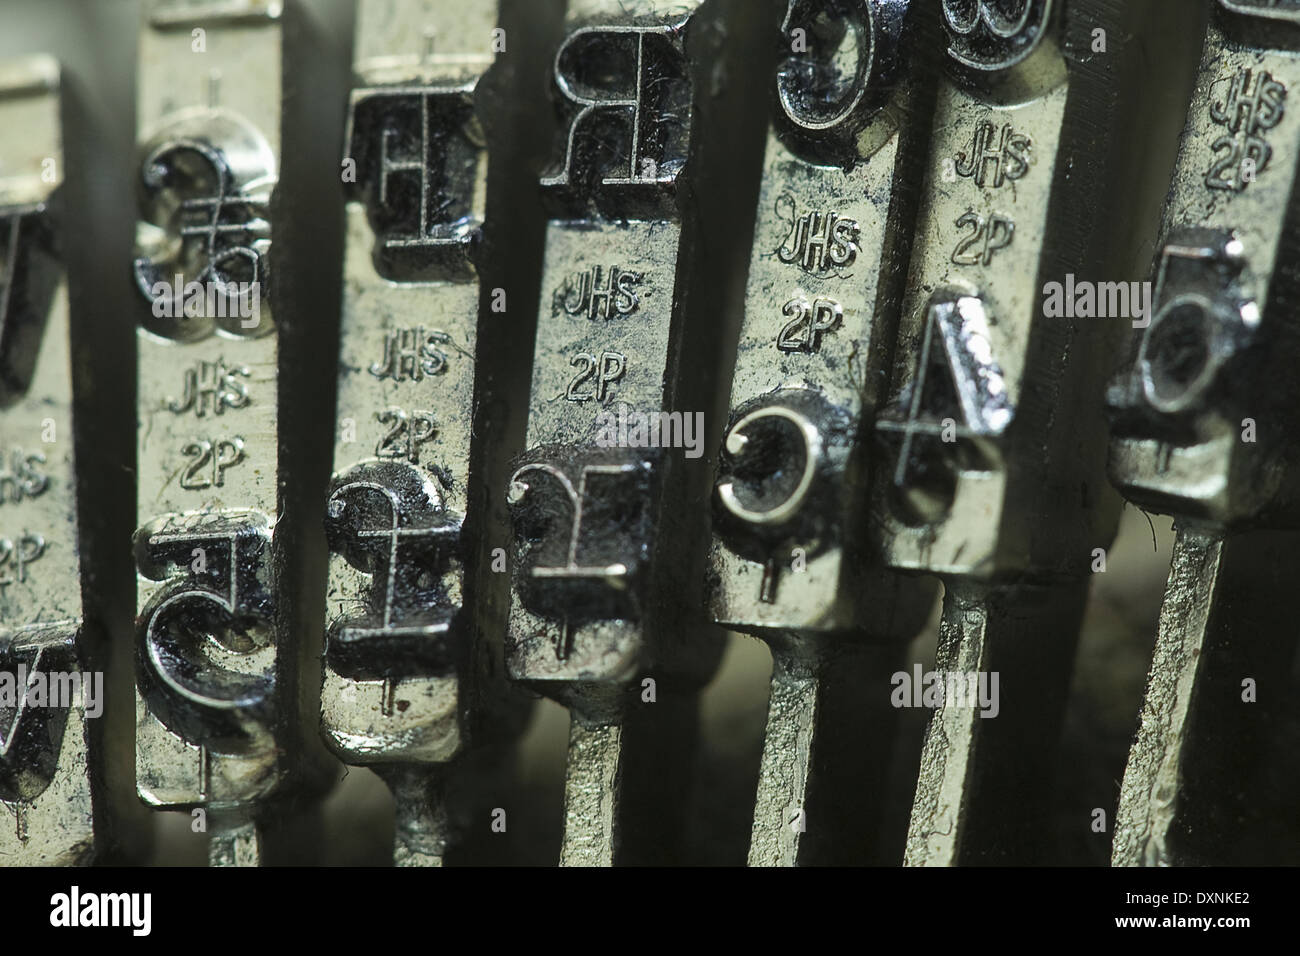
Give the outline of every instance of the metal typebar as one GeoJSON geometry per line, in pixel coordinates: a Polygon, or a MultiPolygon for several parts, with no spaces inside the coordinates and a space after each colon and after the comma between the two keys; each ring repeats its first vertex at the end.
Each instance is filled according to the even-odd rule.
{"type": "Polygon", "coordinates": [[[1160,149],[1149,144],[1150,118],[1147,44],[1161,45],[1151,18],[1160,6],[1032,0],[998,4],[941,2],[946,69],[937,94],[930,153],[887,404],[875,423],[884,465],[876,470],[877,519],[889,565],[940,576],[946,591],[935,672],[949,693],[929,702],[919,687],[908,696],[937,708],[927,729],[904,858],[909,866],[1034,860],[1090,567],[1113,537],[1119,504],[1104,478],[1105,428],[1100,406],[1109,353],[1131,316],[1066,315],[1053,309],[1052,286],[1126,278],[1135,270],[1135,236],[1144,235],[1139,188],[1145,163],[1159,161],[1160,149]]]}
{"type": "Polygon", "coordinates": [[[280,329],[294,319],[294,304],[275,268],[285,197],[281,182],[283,4],[254,0],[199,4],[162,0],[149,4],[139,42],[140,212],[132,274],[138,295],[139,422],[136,560],[138,570],[136,775],[139,794],[149,806],[203,811],[213,865],[256,865],[267,860],[265,821],[276,800],[294,790],[308,735],[295,688],[311,652],[295,622],[296,603],[284,591],[286,529],[299,519],[291,511],[286,522],[279,488],[294,450],[279,426],[293,395],[278,388],[280,329]]]}
{"type": "Polygon", "coordinates": [[[714,540],[709,570],[712,615],[719,624],[766,639],[774,657],[770,703],[749,848],[749,865],[784,865],[863,861],[879,820],[871,809],[884,794],[878,767],[887,763],[894,713],[882,693],[875,708],[864,688],[885,686],[901,660],[898,650],[923,624],[933,598],[929,584],[882,571],[865,545],[868,457],[858,438],[873,415],[893,344],[908,252],[933,97],[933,69],[924,68],[930,50],[919,36],[934,16],[933,4],[895,0],[789,0],[781,30],[782,58],[778,67],[739,346],[714,501],[714,540]]]}
{"type": "Polygon", "coordinates": [[[1300,80],[1300,3],[1224,0],[1214,3],[1153,269],[1154,315],[1132,341],[1131,364],[1117,377],[1108,395],[1112,424],[1111,475],[1126,497],[1146,509],[1175,515],[1178,530],[1141,721],[1122,783],[1112,853],[1113,865],[1192,865],[1293,860],[1295,849],[1259,820],[1269,801],[1260,788],[1261,768],[1273,764],[1281,684],[1296,649],[1295,627],[1284,600],[1299,574],[1295,532],[1300,511],[1295,410],[1300,390],[1294,371],[1300,347],[1294,315],[1300,283],[1295,264],[1300,230],[1300,116],[1289,99],[1300,80]]]}
{"type": "Polygon", "coordinates": [[[479,289],[475,258],[486,196],[487,166],[484,133],[474,107],[475,88],[500,46],[496,0],[477,0],[452,7],[438,0],[362,1],[357,18],[356,88],[351,99],[346,162],[356,163],[349,191],[335,465],[325,520],[332,553],[322,726],[331,749],[345,762],[370,766],[388,782],[396,799],[395,864],[440,866],[449,835],[440,795],[445,765],[462,750],[470,626],[464,606],[465,550],[462,533],[471,488],[470,455],[476,367],[489,356],[477,341],[479,289]]]}
{"type": "Polygon", "coordinates": [[[561,864],[599,865],[673,858],[691,761],[697,691],[711,674],[721,653],[720,633],[701,631],[682,608],[699,589],[690,519],[679,510],[701,492],[687,492],[681,444],[703,433],[702,411],[675,404],[684,383],[712,381],[721,337],[710,316],[687,309],[711,278],[698,267],[698,194],[686,186],[710,129],[704,113],[720,113],[744,86],[741,71],[720,82],[720,2],[576,0],[568,5],[567,34],[554,59],[555,96],[563,121],[560,164],[542,180],[550,207],[525,454],[518,460],[509,486],[515,533],[513,599],[506,640],[508,674],[571,708],[561,864]]]}
{"type": "Polygon", "coordinates": [[[102,715],[104,682],[87,669],[81,643],[83,616],[73,452],[74,443],[67,283],[60,257],[56,194],[64,176],[60,115],[60,71],[57,62],[44,55],[0,62],[0,326],[0,803],[5,811],[0,832],[0,866],[63,865],[91,862],[96,838],[92,800],[97,757],[90,748],[87,721],[102,715]]]}

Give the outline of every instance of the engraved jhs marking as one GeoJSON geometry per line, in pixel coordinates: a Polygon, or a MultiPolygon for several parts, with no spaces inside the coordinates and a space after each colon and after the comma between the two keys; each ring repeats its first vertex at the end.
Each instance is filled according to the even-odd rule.
{"type": "Polygon", "coordinates": [[[1265,72],[1256,75],[1252,84],[1252,71],[1247,67],[1231,78],[1228,94],[1221,100],[1212,102],[1209,111],[1212,120],[1229,131],[1211,143],[1212,152],[1224,154],[1213,162],[1205,177],[1205,184],[1212,189],[1242,191],[1267,164],[1271,156],[1271,148],[1260,134],[1277,126],[1283,117],[1286,87],[1265,72]]]}
{"type": "Polygon", "coordinates": [[[225,471],[245,460],[245,445],[243,437],[236,437],[214,441],[200,439],[191,441],[184,446],[181,453],[191,460],[181,476],[179,483],[185,489],[196,490],[223,486],[225,471]]]}
{"type": "Polygon", "coordinates": [[[1029,171],[1029,151],[1032,144],[1029,136],[1015,132],[1010,123],[1003,124],[1000,132],[992,122],[986,120],[980,123],[974,130],[969,151],[958,152],[955,159],[955,171],[961,176],[974,179],[976,185],[982,188],[988,185],[992,188],[999,188],[1008,180],[1014,181],[1024,176],[1029,171]]]}
{"type": "Polygon", "coordinates": [[[168,409],[178,415],[193,410],[197,418],[203,418],[210,414],[222,415],[226,408],[240,409],[248,406],[250,402],[247,385],[238,379],[250,377],[250,371],[246,366],[228,367],[222,358],[214,362],[201,360],[185,372],[184,393],[180,400],[168,399],[168,409]]]}
{"type": "Polygon", "coordinates": [[[776,203],[777,216],[790,221],[790,232],[776,252],[779,261],[788,264],[798,264],[804,271],[814,274],[851,265],[857,255],[860,230],[857,220],[840,217],[836,211],[821,212],[813,211],[797,216],[797,202],[788,194],[781,194],[776,203]],[[788,207],[788,214],[781,211],[788,207]]]}
{"type": "Polygon", "coordinates": [[[369,366],[370,373],[380,379],[388,377],[397,383],[408,380],[417,382],[428,376],[440,375],[446,371],[448,356],[440,346],[449,344],[452,338],[443,331],[417,327],[390,331],[386,334],[383,359],[369,366]]]}
{"type": "Polygon", "coordinates": [[[554,304],[570,315],[604,319],[631,314],[639,307],[638,287],[644,278],[643,274],[624,270],[614,265],[605,270],[598,265],[589,270],[573,273],[554,294],[554,304]]]}
{"type": "Polygon", "coordinates": [[[1015,223],[1008,217],[999,213],[986,217],[969,210],[955,221],[957,228],[971,227],[971,234],[960,241],[951,257],[953,263],[961,265],[989,265],[995,252],[1010,245],[1014,235],[1015,223]]]}
{"type": "Polygon", "coordinates": [[[46,542],[42,535],[26,532],[16,538],[0,537],[0,591],[7,586],[16,583],[24,583],[27,579],[27,568],[45,554],[46,542]]]}
{"type": "Polygon", "coordinates": [[[580,353],[571,359],[570,365],[580,370],[569,383],[566,393],[566,400],[580,403],[595,400],[605,404],[609,398],[612,386],[622,379],[626,371],[627,360],[625,355],[615,352],[605,351],[598,357],[590,353],[580,353]]]}
{"type": "Polygon", "coordinates": [[[11,450],[7,459],[0,457],[0,505],[8,502],[19,503],[26,498],[34,498],[42,494],[49,486],[49,476],[42,473],[38,466],[45,464],[46,460],[45,455],[38,453],[26,453],[20,448],[15,447],[11,450]]]}
{"type": "Polygon", "coordinates": [[[418,461],[420,446],[437,435],[437,424],[432,412],[415,410],[409,413],[401,408],[392,407],[376,413],[377,420],[382,424],[390,426],[389,430],[376,445],[376,457],[399,460],[404,459],[414,463],[418,461]]]}
{"type": "Polygon", "coordinates": [[[779,332],[776,342],[778,349],[784,352],[799,352],[814,353],[820,350],[822,335],[839,327],[842,321],[843,311],[839,302],[826,298],[819,298],[811,303],[803,297],[795,297],[783,305],[783,314],[791,318],[779,332]]]}

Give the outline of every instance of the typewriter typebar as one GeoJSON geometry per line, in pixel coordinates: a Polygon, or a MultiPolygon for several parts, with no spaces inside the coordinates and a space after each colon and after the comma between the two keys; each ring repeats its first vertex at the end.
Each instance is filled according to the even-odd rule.
{"type": "Polygon", "coordinates": [[[1105,477],[1105,423],[1101,405],[1108,360],[1130,317],[1058,311],[1051,297],[1077,282],[1125,278],[1136,269],[1131,184],[1140,180],[1147,149],[1113,148],[1114,138],[1140,143],[1144,120],[1141,97],[1119,94],[1142,81],[1142,43],[1159,44],[1159,32],[1132,5],[1033,0],[993,4],[945,0],[940,4],[946,69],[937,94],[929,158],[888,395],[876,422],[875,507],[886,560],[890,567],[939,575],[946,587],[935,668],[951,691],[931,718],[924,743],[905,853],[907,865],[1032,861],[1046,793],[1092,561],[1114,536],[1119,504],[1105,477]]]}
{"type": "MultiPolygon", "coordinates": [[[[1296,631],[1283,600],[1300,573],[1297,555],[1297,361],[1300,349],[1294,313],[1300,286],[1295,253],[1300,235],[1300,114],[1291,102],[1300,81],[1300,3],[1215,0],[1152,271],[1154,306],[1148,325],[1133,332],[1131,362],[1113,381],[1107,397],[1112,423],[1110,475],[1125,496],[1145,509],[1175,516],[1177,535],[1138,732],[1123,779],[1112,854],[1113,865],[1227,864],[1247,861],[1294,862],[1293,849],[1268,832],[1269,803],[1258,791],[1264,766],[1291,767],[1276,751],[1279,685],[1296,651],[1296,631]]],[[[1282,786],[1293,803],[1293,781],[1282,786]]]]}
{"type": "Polygon", "coordinates": [[[356,65],[358,86],[352,94],[346,148],[357,173],[349,188],[335,462],[325,519],[331,554],[329,616],[322,707],[322,727],[331,749],[345,762],[370,766],[388,782],[397,800],[396,864],[440,866],[446,838],[439,800],[439,770],[462,749],[469,622],[464,618],[462,525],[466,514],[475,380],[479,286],[474,261],[483,216],[487,171],[484,135],[474,107],[475,86],[492,62],[497,0],[481,0],[453,6],[434,0],[405,0],[396,4],[367,0],[359,6],[356,65]]]}
{"type": "Polygon", "coordinates": [[[867,834],[847,832],[854,822],[868,830],[876,821],[867,808],[874,764],[886,758],[866,742],[888,743],[893,725],[887,694],[879,695],[880,709],[863,705],[873,666],[894,672],[896,648],[921,628],[933,599],[928,584],[880,569],[865,543],[868,453],[857,440],[875,412],[876,392],[892,348],[905,271],[894,265],[907,258],[933,93],[933,71],[921,67],[930,52],[918,36],[933,24],[934,7],[926,2],[791,0],[785,12],[742,327],[713,505],[714,540],[709,569],[711,614],[722,625],[761,636],[770,643],[775,665],[749,857],[751,866],[860,860],[867,834]]]}
{"type": "Polygon", "coordinates": [[[275,543],[284,533],[278,486],[284,472],[279,423],[287,397],[277,389],[279,327],[290,317],[292,303],[277,293],[274,236],[281,202],[282,6],[243,1],[210,8],[166,0],[148,5],[140,40],[138,192],[140,208],[132,275],[138,294],[138,506],[134,550],[138,574],[136,771],[139,796],[151,806],[204,811],[212,865],[257,865],[267,847],[257,818],[293,785],[292,763],[301,754],[306,731],[293,687],[306,664],[305,648],[279,584],[284,556],[275,543]]]}
{"type": "Polygon", "coordinates": [[[65,865],[88,862],[95,848],[91,790],[96,784],[87,721],[102,715],[103,678],[96,684],[78,647],[83,623],[74,466],[67,283],[58,245],[57,195],[63,176],[60,113],[60,69],[52,58],[37,55],[0,62],[0,276],[0,802],[6,812],[0,834],[0,866],[65,865]]]}
{"type": "Polygon", "coordinates": [[[703,113],[723,107],[728,97],[706,95],[713,84],[700,76],[721,51],[689,52],[720,37],[718,2],[575,0],[568,5],[566,33],[554,59],[554,92],[560,118],[559,159],[542,180],[549,215],[525,450],[515,463],[508,490],[514,533],[512,601],[506,639],[508,675],[571,708],[562,865],[662,860],[682,828],[673,825],[672,806],[682,806],[685,788],[674,783],[690,763],[697,689],[709,678],[721,652],[720,634],[700,631],[696,584],[685,578],[691,546],[683,541],[684,453],[670,438],[698,425],[699,413],[674,405],[676,391],[686,380],[709,380],[719,337],[709,318],[686,307],[702,282],[691,237],[696,212],[686,180],[710,125],[703,113]],[[622,437],[656,432],[659,443],[622,437]]]}

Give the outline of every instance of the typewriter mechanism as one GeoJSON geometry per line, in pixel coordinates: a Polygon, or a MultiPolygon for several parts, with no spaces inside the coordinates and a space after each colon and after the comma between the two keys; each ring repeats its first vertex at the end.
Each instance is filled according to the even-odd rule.
{"type": "Polygon", "coordinates": [[[1199,866],[1300,864],[1300,632],[1285,603],[1300,568],[1300,0],[7,0],[0,12],[0,846],[0,867],[133,866],[1199,866]]]}

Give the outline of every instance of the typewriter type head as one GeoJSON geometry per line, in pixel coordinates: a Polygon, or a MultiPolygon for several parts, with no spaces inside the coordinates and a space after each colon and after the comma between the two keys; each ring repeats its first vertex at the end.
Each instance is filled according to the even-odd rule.
{"type": "Polygon", "coordinates": [[[1152,510],[1177,513],[1222,526],[1245,524],[1264,518],[1295,520],[1283,503],[1293,495],[1294,429],[1292,371],[1284,366],[1296,335],[1278,317],[1278,307],[1266,314],[1260,307],[1259,279],[1251,268],[1251,249],[1231,230],[1186,227],[1173,230],[1158,256],[1152,317],[1136,338],[1132,364],[1115,378],[1106,397],[1112,421],[1111,476],[1128,497],[1152,510]]]}

